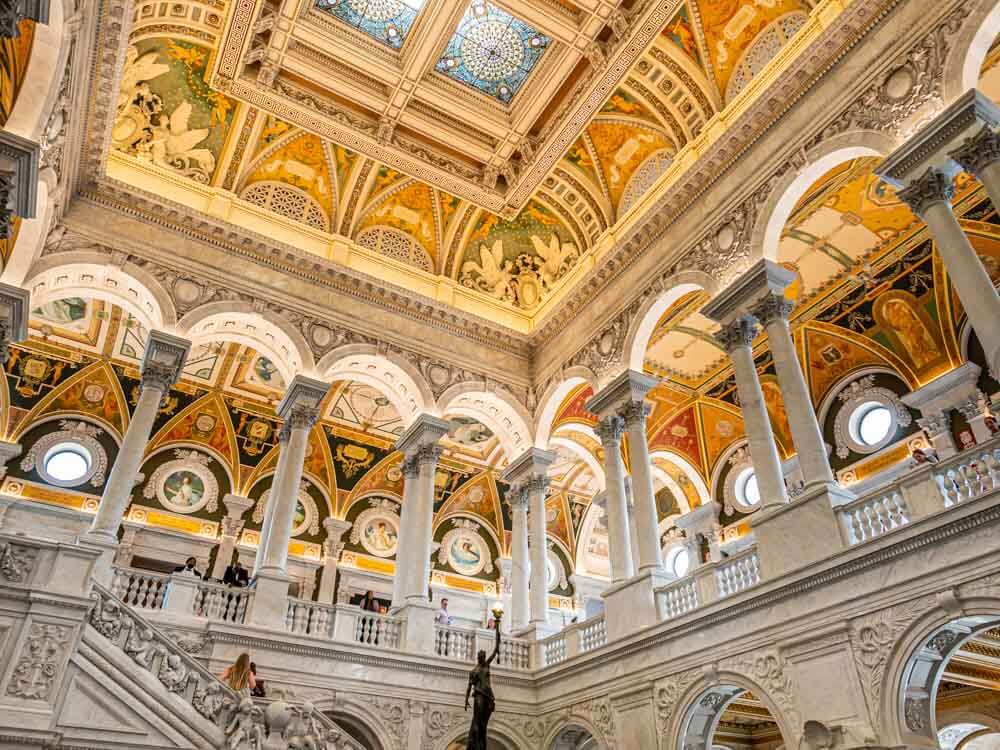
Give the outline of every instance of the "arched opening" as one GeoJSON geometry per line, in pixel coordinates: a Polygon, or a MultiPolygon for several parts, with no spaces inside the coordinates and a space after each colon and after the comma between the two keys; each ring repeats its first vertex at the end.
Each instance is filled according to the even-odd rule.
{"type": "MultiPolygon", "coordinates": [[[[487,740],[487,750],[520,750],[515,744],[507,738],[490,730],[488,733],[487,740]]],[[[468,735],[464,733],[458,738],[451,742],[447,745],[445,750],[466,750],[468,739],[468,735]]]]}
{"type": "Polygon", "coordinates": [[[358,717],[356,713],[338,710],[324,712],[331,719],[365,750],[384,750],[383,746],[375,732],[368,724],[358,717]]]}
{"type": "Polygon", "coordinates": [[[775,750],[785,744],[781,728],[766,701],[752,691],[740,685],[730,683],[717,685],[702,691],[695,697],[682,721],[676,747],[680,750],[714,750],[719,746],[760,750],[775,750]]]}
{"type": "Polygon", "coordinates": [[[1000,745],[1000,725],[997,718],[1000,701],[1000,649],[1000,618],[995,614],[974,614],[955,619],[926,631],[911,647],[899,673],[898,691],[890,698],[903,741],[910,747],[940,748],[944,750],[989,750],[1000,745]]]}
{"type": "Polygon", "coordinates": [[[546,747],[546,750],[602,750],[603,746],[598,741],[590,730],[578,724],[570,724],[560,730],[546,747]]]}

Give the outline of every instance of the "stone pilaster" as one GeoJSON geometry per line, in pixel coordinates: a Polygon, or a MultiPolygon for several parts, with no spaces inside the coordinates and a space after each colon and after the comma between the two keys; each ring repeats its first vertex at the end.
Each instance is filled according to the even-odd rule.
{"type": "Polygon", "coordinates": [[[351,527],[351,523],[340,519],[328,518],[322,522],[327,535],[323,545],[324,560],[320,583],[320,588],[317,600],[322,603],[333,604],[336,584],[337,571],[340,555],[344,548],[343,536],[351,527]]]}
{"type": "Polygon", "coordinates": [[[243,515],[253,506],[254,501],[248,498],[229,493],[223,497],[222,501],[227,510],[227,514],[220,522],[221,530],[220,541],[216,554],[211,573],[211,577],[218,580],[222,580],[226,569],[233,561],[235,549],[244,526],[243,515]]]}

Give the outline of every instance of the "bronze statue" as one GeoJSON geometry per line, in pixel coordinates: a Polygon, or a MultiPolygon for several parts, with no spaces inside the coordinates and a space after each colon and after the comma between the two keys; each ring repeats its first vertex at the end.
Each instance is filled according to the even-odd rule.
{"type": "Polygon", "coordinates": [[[468,711],[470,694],[474,693],[473,702],[473,714],[466,747],[469,750],[487,750],[487,728],[489,720],[495,708],[495,701],[491,685],[490,666],[498,655],[500,647],[500,614],[495,611],[495,647],[492,654],[488,659],[484,650],[479,650],[477,657],[477,664],[470,673],[464,708],[468,711]]]}

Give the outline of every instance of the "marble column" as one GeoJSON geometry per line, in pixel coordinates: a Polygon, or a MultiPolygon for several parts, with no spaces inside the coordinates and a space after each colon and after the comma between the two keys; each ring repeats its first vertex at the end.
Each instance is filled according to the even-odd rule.
{"type": "MultiPolygon", "coordinates": [[[[549,487],[548,469],[557,457],[555,453],[532,447],[512,461],[502,475],[502,479],[516,486],[521,494],[520,500],[526,504],[526,532],[522,532],[520,540],[515,536],[513,543],[515,547],[513,568],[515,577],[513,592],[515,607],[526,583],[529,608],[528,625],[534,628],[535,634],[544,635],[548,621],[547,540],[545,503],[549,487]],[[518,571],[518,546],[525,543],[526,536],[528,560],[524,558],[524,547],[520,551],[522,566],[527,568],[527,573],[518,571]]],[[[511,519],[517,525],[518,519],[511,519]]]]}
{"type": "MultiPolygon", "coordinates": [[[[658,384],[659,379],[634,370],[626,370],[593,396],[587,404],[587,409],[600,417],[617,416],[623,423],[628,436],[632,488],[632,504],[635,516],[635,541],[638,549],[632,551],[632,556],[639,562],[633,573],[662,570],[662,554],[659,541],[658,519],[646,432],[646,420],[652,409],[644,400],[647,393],[658,384]]],[[[622,465],[622,486],[624,491],[624,469],[622,465]]],[[[608,490],[613,491],[609,474],[608,490]]],[[[621,465],[620,452],[615,452],[621,465]]],[[[606,464],[609,457],[606,449],[606,464]]]]}
{"type": "Polygon", "coordinates": [[[819,487],[833,488],[837,486],[830,464],[826,447],[801,366],[797,356],[788,321],[794,305],[780,294],[770,292],[753,307],[752,313],[765,328],[794,443],[805,482],[806,491],[819,487]]]}
{"type": "Polygon", "coordinates": [[[1000,312],[1000,297],[987,271],[953,212],[951,201],[954,192],[953,177],[950,171],[930,168],[897,194],[926,224],[953,285],[972,326],[984,348],[992,373],[1000,374],[1000,312]]]}
{"type": "Polygon", "coordinates": [[[329,388],[328,384],[302,376],[296,375],[276,411],[284,422],[279,439],[281,446],[280,450],[286,454],[284,462],[280,462],[279,472],[275,474],[266,511],[265,524],[270,526],[267,536],[258,549],[257,574],[286,575],[288,551],[301,482],[310,433],[319,418],[319,404],[329,388]]]}
{"type": "Polygon", "coordinates": [[[405,605],[405,571],[411,567],[410,558],[413,545],[411,535],[402,533],[408,515],[405,510],[408,506],[413,508],[417,506],[419,467],[419,462],[415,455],[408,458],[404,456],[401,465],[401,470],[403,477],[403,490],[401,520],[401,532],[398,539],[395,561],[392,600],[390,609],[395,610],[405,605]]]}
{"type": "MultiPolygon", "coordinates": [[[[251,576],[256,576],[259,571],[259,566],[262,562],[262,551],[266,546],[270,533],[273,514],[265,510],[265,513],[257,541],[257,551],[255,555],[251,576]]],[[[276,446],[278,454],[275,466],[274,477],[283,476],[285,472],[284,466],[287,461],[289,453],[285,448],[288,436],[287,432],[278,430],[276,446]]],[[[272,488],[272,496],[274,491],[272,488]]]]}
{"type": "Polygon", "coordinates": [[[189,341],[158,331],[150,331],[141,367],[141,383],[139,397],[121,446],[106,483],[98,510],[85,537],[89,541],[114,544],[128,505],[162,399],[179,376],[190,347],[189,341]]]}
{"type": "Polygon", "coordinates": [[[396,573],[402,580],[399,592],[403,603],[428,604],[433,512],[435,489],[434,481],[437,463],[441,450],[437,443],[448,431],[451,425],[446,421],[422,413],[397,442],[396,448],[403,453],[409,463],[405,470],[404,493],[407,484],[416,485],[405,497],[401,512],[401,524],[396,573]]]}
{"type": "Polygon", "coordinates": [[[624,465],[621,454],[621,442],[625,427],[624,418],[615,415],[602,418],[594,428],[605,452],[606,494],[605,514],[607,520],[609,553],[611,568],[612,583],[620,583],[634,576],[628,521],[627,499],[625,493],[625,476],[624,465]]]}
{"type": "Polygon", "coordinates": [[[226,567],[230,565],[232,561],[236,545],[244,526],[243,514],[253,506],[254,500],[233,494],[226,494],[222,501],[227,510],[227,514],[221,521],[221,537],[210,577],[222,581],[226,567]]]}
{"type": "Polygon", "coordinates": [[[763,508],[783,505],[789,500],[782,474],[782,466],[753,356],[752,345],[758,330],[758,324],[750,316],[743,316],[723,326],[716,339],[729,356],[733,366],[738,395],[750,453],[761,496],[761,504],[763,508]]]}
{"type": "Polygon", "coordinates": [[[327,535],[323,545],[324,560],[321,577],[319,594],[316,601],[327,604],[333,604],[335,591],[338,564],[340,555],[344,547],[343,536],[351,527],[352,523],[339,519],[327,518],[322,522],[327,535]]]}
{"type": "Polygon", "coordinates": [[[516,632],[528,626],[530,613],[529,584],[528,489],[521,485],[513,485],[510,490],[509,501],[512,523],[511,558],[509,581],[511,590],[511,628],[516,632]]]}
{"type": "Polygon", "coordinates": [[[954,190],[953,177],[964,168],[982,180],[996,207],[1000,198],[1000,147],[995,131],[1000,123],[1000,108],[985,95],[973,89],[961,96],[905,142],[876,168],[875,173],[896,188],[898,197],[925,223],[971,324],[983,346],[993,376],[1000,375],[1000,298],[990,277],[953,212],[951,201],[954,190]]]}

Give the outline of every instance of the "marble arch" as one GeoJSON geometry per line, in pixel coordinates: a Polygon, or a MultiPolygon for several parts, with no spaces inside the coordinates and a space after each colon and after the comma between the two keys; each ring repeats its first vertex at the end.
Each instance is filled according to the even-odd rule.
{"type": "Polygon", "coordinates": [[[546,448],[551,437],[553,422],[559,410],[569,393],[579,385],[586,383],[596,390],[598,386],[598,380],[595,374],[587,367],[580,365],[567,368],[562,374],[562,379],[554,381],[548,386],[539,401],[539,406],[534,424],[535,428],[535,446],[542,449],[546,448]]]}
{"type": "Polygon", "coordinates": [[[108,264],[107,255],[84,250],[54,254],[41,259],[33,265],[29,277],[22,285],[31,292],[31,306],[35,308],[58,299],[75,296],[98,299],[117,305],[137,319],[146,329],[172,329],[176,324],[176,313],[169,294],[151,274],[128,262],[120,266],[108,264]]]}
{"type": "Polygon", "coordinates": [[[585,742],[579,746],[581,750],[605,750],[610,747],[604,737],[595,727],[592,722],[579,715],[574,713],[558,724],[551,730],[541,746],[545,750],[561,750],[560,746],[555,744],[567,730],[577,730],[589,735],[589,740],[583,737],[579,738],[585,742]]]}
{"type": "Polygon", "coordinates": [[[887,655],[881,686],[881,714],[885,743],[938,749],[936,713],[934,707],[938,686],[949,660],[967,640],[978,633],[1000,625],[1000,591],[987,581],[972,586],[979,587],[979,596],[956,598],[954,591],[938,594],[935,605],[921,615],[896,641],[887,655]]]}
{"type": "MultiPolygon", "coordinates": [[[[667,725],[665,735],[667,741],[664,747],[680,750],[711,750],[713,736],[723,714],[730,703],[746,692],[750,692],[764,704],[777,724],[786,745],[796,746],[797,742],[789,743],[789,738],[798,738],[794,728],[798,723],[797,717],[786,716],[766,689],[755,680],[734,670],[726,669],[710,674],[704,674],[679,696],[674,705],[684,707],[679,711],[674,711],[667,725]]],[[[759,655],[757,659],[768,659],[768,655],[759,655]]]]}
{"type": "Polygon", "coordinates": [[[391,725],[386,719],[379,716],[367,705],[360,701],[352,699],[348,694],[338,691],[335,698],[312,701],[316,709],[339,722],[360,732],[374,750],[386,750],[397,746],[386,729],[391,725]]]}
{"type": "Polygon", "coordinates": [[[953,43],[944,65],[942,92],[945,106],[962,94],[978,85],[982,66],[993,43],[1000,33],[1000,5],[991,0],[980,0],[971,11],[953,43]]]}
{"type": "Polygon", "coordinates": [[[277,316],[266,311],[258,312],[249,303],[237,302],[213,302],[201,306],[191,311],[178,322],[178,329],[181,335],[191,339],[193,346],[219,340],[228,340],[249,346],[272,361],[288,384],[296,373],[312,371],[314,363],[313,355],[303,337],[291,324],[277,316]]]}
{"type": "Polygon", "coordinates": [[[643,371],[646,352],[650,340],[657,324],[664,314],[678,299],[691,292],[704,290],[714,295],[718,290],[718,282],[714,277],[701,271],[682,271],[663,281],[664,292],[657,294],[652,294],[641,305],[633,317],[625,340],[624,357],[624,365],[628,368],[639,372],[643,371]]]}
{"type": "Polygon", "coordinates": [[[48,169],[43,171],[37,183],[35,217],[21,221],[13,249],[0,274],[0,281],[17,286],[25,286],[25,278],[44,248],[47,230],[51,223],[55,205],[50,195],[58,189],[54,173],[48,169]]]}
{"type": "Polygon", "coordinates": [[[382,353],[373,344],[354,344],[340,347],[329,352],[320,359],[315,368],[321,377],[331,380],[353,380],[376,389],[387,397],[407,427],[421,413],[438,414],[432,391],[423,376],[406,360],[391,353],[382,353]]]}
{"type": "Polygon", "coordinates": [[[550,439],[549,444],[552,446],[559,446],[565,448],[586,465],[594,475],[600,491],[604,490],[606,483],[606,479],[603,467],[594,455],[587,450],[576,441],[569,437],[555,436],[550,439]]]}
{"type": "Polygon", "coordinates": [[[806,166],[800,169],[787,169],[777,181],[757,215],[750,239],[751,260],[761,257],[774,261],[778,259],[780,240],[786,224],[799,200],[817,180],[838,164],[857,158],[869,156],[886,156],[894,150],[896,144],[889,135],[873,131],[850,131],[823,141],[806,152],[806,166]]]}
{"type": "Polygon", "coordinates": [[[513,395],[501,387],[497,387],[492,390],[485,390],[482,381],[473,381],[454,385],[446,390],[439,399],[440,414],[454,414],[469,417],[480,421],[497,435],[509,461],[515,459],[532,445],[531,417],[513,395]]]}
{"type": "MultiPolygon", "coordinates": [[[[490,722],[487,738],[491,750],[521,750],[527,746],[515,738],[516,732],[498,717],[495,713],[490,722]]],[[[462,742],[461,747],[465,747],[464,743],[467,739],[468,733],[468,721],[470,714],[463,714],[459,720],[459,725],[446,735],[438,745],[438,750],[449,750],[457,742],[462,742]]]]}

